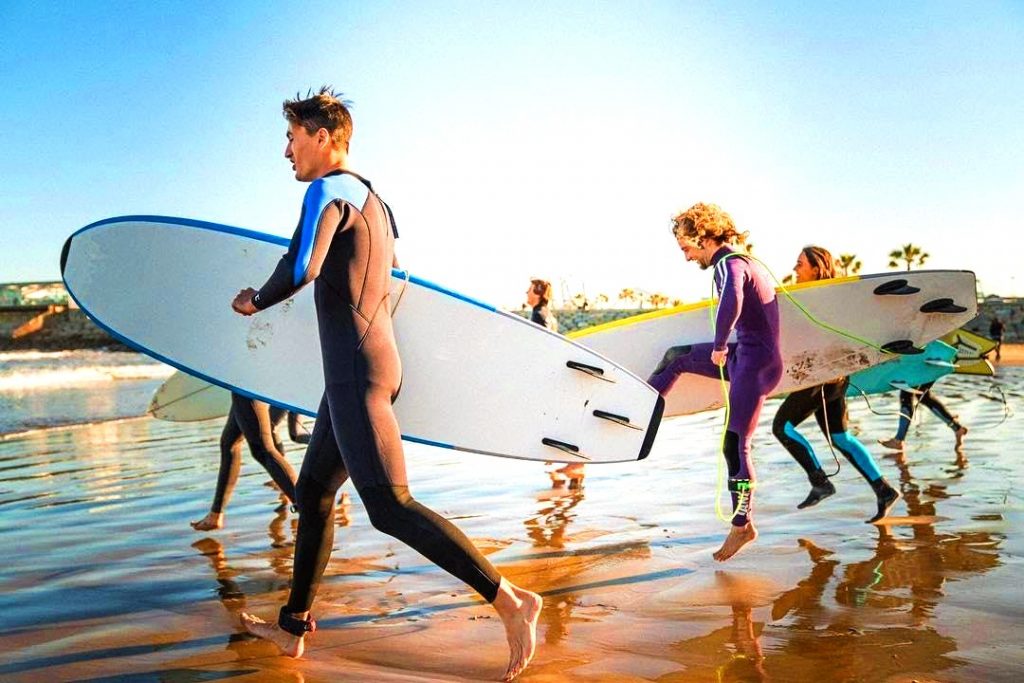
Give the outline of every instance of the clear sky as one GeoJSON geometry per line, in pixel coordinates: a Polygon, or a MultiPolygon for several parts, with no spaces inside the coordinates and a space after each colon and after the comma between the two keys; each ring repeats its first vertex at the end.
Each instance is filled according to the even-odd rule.
{"type": "Polygon", "coordinates": [[[866,273],[887,270],[888,252],[912,241],[931,255],[926,267],[975,270],[983,294],[1024,295],[1019,245],[1024,184],[1024,2],[455,2],[52,2],[4,0],[0,8],[0,282],[57,278],[59,249],[70,232],[97,219],[126,214],[174,214],[290,236],[304,192],[283,157],[282,99],[330,83],[354,102],[353,169],[368,177],[395,211],[400,231],[399,258],[413,273],[498,305],[518,306],[531,275],[552,279],[560,290],[615,295],[626,286],[693,301],[709,295],[709,276],[684,261],[669,232],[669,216],[699,200],[721,204],[751,236],[757,254],[782,277],[790,270],[800,247],[811,242],[861,258],[866,273]]]}

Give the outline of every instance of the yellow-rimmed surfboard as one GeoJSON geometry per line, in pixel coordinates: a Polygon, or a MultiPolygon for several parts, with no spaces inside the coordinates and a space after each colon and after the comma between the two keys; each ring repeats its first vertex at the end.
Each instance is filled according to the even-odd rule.
{"type": "Polygon", "coordinates": [[[955,348],[957,352],[955,373],[988,376],[994,375],[994,367],[985,356],[996,348],[997,342],[991,339],[962,328],[960,328],[940,338],[944,342],[955,348]]]}
{"type": "MultiPolygon", "coordinates": [[[[971,271],[934,270],[884,273],[817,281],[788,287],[789,296],[779,293],[784,373],[776,392],[782,394],[848,375],[892,357],[879,347],[912,352],[973,319],[977,310],[976,277],[971,271]],[[827,327],[843,330],[854,338],[838,334],[827,327]],[[789,297],[796,300],[810,315],[805,315],[789,297]]],[[[569,337],[618,362],[643,378],[649,376],[669,347],[713,341],[713,335],[709,309],[713,301],[703,302],[652,312],[570,333],[569,337]]],[[[724,404],[719,380],[685,374],[675,385],[666,400],[665,416],[687,414],[720,407],[724,404]]]]}

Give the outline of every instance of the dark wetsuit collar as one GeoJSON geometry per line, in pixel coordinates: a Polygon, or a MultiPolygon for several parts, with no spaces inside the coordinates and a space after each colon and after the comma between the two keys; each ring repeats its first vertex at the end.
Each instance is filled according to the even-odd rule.
{"type": "Polygon", "coordinates": [[[323,178],[345,174],[350,175],[357,179],[365,185],[372,193],[373,190],[371,182],[360,175],[347,169],[336,169],[322,176],[323,178]]]}
{"type": "Polygon", "coordinates": [[[738,253],[728,245],[724,244],[714,254],[711,259],[711,265],[716,266],[724,258],[729,254],[738,253]]]}

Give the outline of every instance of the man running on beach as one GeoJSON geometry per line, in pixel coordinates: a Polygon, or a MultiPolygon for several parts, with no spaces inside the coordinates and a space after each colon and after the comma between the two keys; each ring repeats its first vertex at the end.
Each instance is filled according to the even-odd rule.
{"type": "Polygon", "coordinates": [[[737,247],[745,242],[746,234],[738,232],[730,216],[716,205],[699,203],[673,218],[673,233],[687,261],[696,261],[702,269],[714,267],[714,280],[720,296],[716,318],[714,342],[669,348],[648,382],[663,395],[667,395],[681,374],[690,373],[717,378],[721,367],[729,384],[729,409],[723,449],[728,468],[733,511],[731,531],[714,557],[717,561],[726,561],[758,536],[752,521],[752,501],[755,473],[750,457],[750,442],[764,401],[781,379],[783,367],[779,341],[779,310],[775,292],[762,268],[737,247]],[[738,342],[729,345],[728,339],[735,328],[738,342]]]}
{"type": "Polygon", "coordinates": [[[472,587],[495,607],[504,625],[511,652],[505,680],[516,677],[525,668],[534,654],[541,597],[505,580],[457,527],[413,499],[409,492],[401,434],[392,407],[401,383],[401,364],[392,325],[389,294],[396,233],[390,210],[375,194],[369,182],[347,169],[347,157],[352,128],[350,113],[339,97],[326,87],[310,98],[285,101],[283,108],[288,124],[286,154],[299,181],[309,183],[298,225],[286,254],[261,290],[243,289],[231,305],[241,315],[251,315],[285,300],[312,281],[325,374],[325,391],[296,487],[299,520],[290,597],[274,624],[244,613],[241,620],[248,631],[275,643],[287,656],[303,655],[305,634],[316,629],[309,612],[333,546],[335,495],[342,483],[351,477],[374,527],[397,538],[472,587]]]}

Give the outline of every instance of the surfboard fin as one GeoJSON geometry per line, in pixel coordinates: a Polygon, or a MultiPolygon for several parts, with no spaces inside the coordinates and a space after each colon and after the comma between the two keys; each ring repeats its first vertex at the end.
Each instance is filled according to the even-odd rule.
{"type": "Polygon", "coordinates": [[[591,460],[582,454],[577,446],[571,444],[546,437],[542,437],[542,444],[559,450],[569,454],[587,460],[591,460]]]}
{"type": "Polygon", "coordinates": [[[909,285],[907,279],[897,279],[881,284],[873,290],[874,294],[879,295],[906,295],[918,293],[921,289],[909,285]]]}
{"type": "Polygon", "coordinates": [[[632,424],[628,417],[619,415],[601,410],[595,409],[592,414],[598,418],[608,420],[617,424],[633,429],[642,431],[642,427],[638,425],[632,424]]]}
{"type": "Polygon", "coordinates": [[[602,368],[575,361],[566,361],[566,367],[579,371],[601,380],[613,383],[615,383],[615,380],[604,376],[604,371],[602,368]]]}
{"type": "Polygon", "coordinates": [[[954,300],[950,298],[938,298],[930,301],[921,306],[920,311],[926,313],[933,313],[937,312],[944,313],[961,313],[967,310],[965,307],[955,304],[954,300]]]}
{"type": "Polygon", "coordinates": [[[914,355],[924,353],[924,349],[915,346],[911,340],[904,339],[889,342],[880,347],[886,352],[904,355],[914,355]]]}

